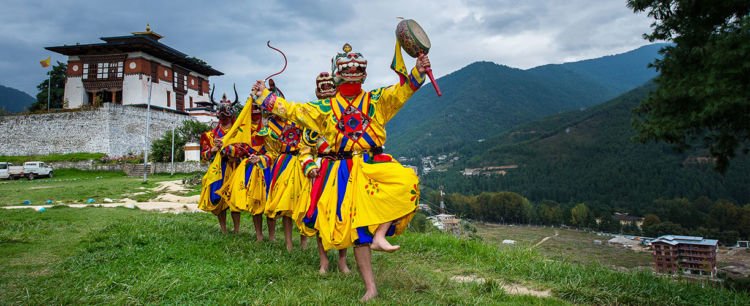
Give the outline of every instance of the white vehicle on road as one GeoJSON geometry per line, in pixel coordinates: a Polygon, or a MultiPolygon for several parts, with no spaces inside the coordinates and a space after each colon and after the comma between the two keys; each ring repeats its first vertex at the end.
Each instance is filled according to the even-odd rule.
{"type": "Polygon", "coordinates": [[[23,167],[23,171],[25,175],[29,180],[33,180],[36,177],[42,176],[53,177],[53,168],[45,164],[44,162],[35,161],[33,162],[28,162],[24,163],[23,167]]]}
{"type": "Polygon", "coordinates": [[[0,179],[15,179],[25,177],[24,168],[23,166],[16,166],[11,163],[7,162],[0,162],[0,179]]]}

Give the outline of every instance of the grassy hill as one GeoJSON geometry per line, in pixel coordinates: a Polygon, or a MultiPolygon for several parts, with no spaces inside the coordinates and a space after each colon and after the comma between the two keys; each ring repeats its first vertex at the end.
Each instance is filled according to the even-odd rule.
{"type": "Polygon", "coordinates": [[[35,98],[22,91],[13,88],[7,87],[0,85],[0,109],[4,109],[8,112],[14,113],[26,111],[31,104],[37,100],[35,98]]]}
{"type": "Polygon", "coordinates": [[[746,174],[750,169],[750,158],[745,155],[734,160],[728,172],[722,176],[713,171],[711,164],[696,163],[694,158],[708,154],[700,151],[681,153],[674,152],[668,145],[656,143],[642,144],[631,141],[635,133],[631,125],[632,109],[653,89],[653,85],[646,85],[609,102],[581,111],[575,111],[549,117],[523,126],[463,151],[461,155],[468,157],[449,172],[430,174],[424,180],[431,188],[445,183],[447,190],[468,192],[491,191],[515,191],[534,201],[549,199],[564,203],[571,202],[585,202],[598,206],[635,209],[660,197],[666,198],[707,196],[712,199],[727,198],[740,203],[750,203],[750,195],[747,191],[750,179],[746,174]],[[478,177],[465,178],[457,171],[466,167],[492,166],[515,164],[520,168],[509,171],[506,176],[478,177]]]}
{"type": "MultiPolygon", "coordinates": [[[[42,214],[31,210],[0,210],[0,292],[0,301],[9,304],[317,304],[355,304],[363,291],[357,272],[347,275],[333,271],[324,277],[317,274],[317,250],[286,252],[281,242],[255,244],[248,233],[249,218],[245,218],[241,235],[219,235],[214,215],[202,213],[177,215],[153,213],[127,209],[83,208],[52,208],[42,214]]],[[[410,233],[392,240],[402,245],[402,250],[393,254],[375,253],[373,260],[380,293],[374,304],[460,304],[553,305],[592,304],[727,305],[744,303],[750,296],[718,288],[655,275],[649,272],[619,272],[594,264],[579,264],[547,258],[527,248],[499,248],[474,240],[463,240],[439,233],[410,233]],[[521,287],[551,295],[547,297],[517,295],[511,288],[521,287]],[[482,278],[484,282],[470,281],[482,278]]],[[[354,267],[353,256],[349,255],[349,266],[354,267]]]]}
{"type": "Polygon", "coordinates": [[[561,112],[588,107],[604,102],[647,81],[656,74],[645,66],[658,56],[657,51],[660,45],[650,45],[627,53],[579,62],[554,65],[547,65],[527,70],[516,69],[489,62],[475,62],[438,80],[444,93],[439,99],[430,88],[420,89],[388,125],[388,151],[398,155],[415,156],[452,152],[462,147],[497,135],[519,125],[561,112]]]}

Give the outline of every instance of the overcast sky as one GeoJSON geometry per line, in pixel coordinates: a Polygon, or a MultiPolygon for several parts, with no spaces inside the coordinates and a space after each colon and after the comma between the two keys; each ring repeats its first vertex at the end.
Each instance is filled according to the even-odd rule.
{"type": "MultiPolygon", "coordinates": [[[[45,50],[44,47],[78,43],[85,44],[102,42],[99,37],[128,35],[132,32],[144,30],[146,23],[150,23],[152,30],[164,36],[161,42],[186,54],[200,58],[226,75],[210,78],[217,86],[217,96],[221,91],[231,92],[232,83],[236,83],[241,96],[246,97],[252,82],[279,70],[284,65],[279,54],[264,45],[267,40],[287,54],[289,62],[286,72],[275,79],[288,98],[295,100],[314,99],[314,79],[320,71],[330,71],[330,60],[346,41],[369,60],[367,89],[396,83],[397,77],[389,68],[395,44],[394,31],[399,17],[414,19],[425,29],[432,43],[430,57],[436,77],[445,75],[476,61],[488,61],[524,69],[551,63],[561,63],[625,52],[646,44],[641,35],[649,30],[650,21],[644,14],[636,15],[625,6],[625,0],[567,0],[488,1],[474,0],[422,1],[169,1],[90,1],[72,0],[38,1],[4,0],[0,7],[0,83],[36,95],[36,85],[47,77],[37,61],[51,55],[53,61],[67,61],[65,56],[45,50]]],[[[415,62],[404,54],[408,67],[415,62]]]]}

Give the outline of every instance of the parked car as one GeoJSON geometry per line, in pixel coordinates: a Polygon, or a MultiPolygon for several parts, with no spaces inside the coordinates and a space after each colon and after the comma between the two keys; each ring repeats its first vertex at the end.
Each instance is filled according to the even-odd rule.
{"type": "Polygon", "coordinates": [[[7,162],[0,162],[0,179],[15,179],[27,176],[26,175],[23,166],[16,166],[11,163],[7,162]]]}
{"type": "Polygon", "coordinates": [[[23,167],[23,171],[26,176],[29,180],[33,180],[36,177],[42,176],[53,177],[53,171],[52,167],[47,165],[43,162],[36,161],[34,162],[28,162],[24,163],[23,167]]]}

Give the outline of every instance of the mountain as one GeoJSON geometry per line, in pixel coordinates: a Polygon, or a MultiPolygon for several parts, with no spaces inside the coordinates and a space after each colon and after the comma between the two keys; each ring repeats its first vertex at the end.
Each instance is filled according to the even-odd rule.
{"type": "Polygon", "coordinates": [[[646,65],[657,57],[660,45],[650,45],[627,53],[578,62],[543,66],[526,70],[517,69],[488,62],[475,62],[438,80],[444,94],[439,99],[429,85],[416,93],[388,125],[388,152],[411,157],[452,152],[469,144],[495,136],[515,126],[561,112],[588,107],[608,100],[653,78],[656,73],[646,65]]]}
{"type": "Polygon", "coordinates": [[[665,43],[659,43],[644,46],[625,53],[598,58],[569,63],[544,65],[527,70],[533,73],[552,74],[559,73],[560,70],[578,74],[594,80],[599,84],[611,90],[620,94],[640,86],[655,77],[657,73],[654,69],[648,68],[648,64],[658,57],[658,51],[662,48],[669,45],[665,43]]]}
{"type": "Polygon", "coordinates": [[[706,153],[699,150],[682,153],[675,152],[667,145],[659,143],[640,144],[632,141],[635,132],[631,125],[632,111],[656,86],[649,83],[606,103],[581,111],[575,111],[553,116],[521,126],[473,147],[464,149],[459,156],[466,157],[448,171],[428,174],[423,180],[430,188],[442,185],[451,192],[512,191],[522,194],[534,201],[546,199],[562,202],[585,202],[594,206],[607,206],[635,210],[658,198],[686,197],[692,199],[703,195],[713,199],[726,198],[741,203],[750,203],[750,194],[747,189],[750,184],[750,155],[740,155],[732,163],[728,172],[723,176],[714,171],[706,153]],[[506,175],[481,176],[464,176],[458,171],[466,168],[515,165],[506,170],[506,175]]]}
{"type": "Polygon", "coordinates": [[[22,112],[26,110],[36,99],[24,92],[13,88],[7,87],[0,85],[0,108],[12,113],[22,112]]]}

